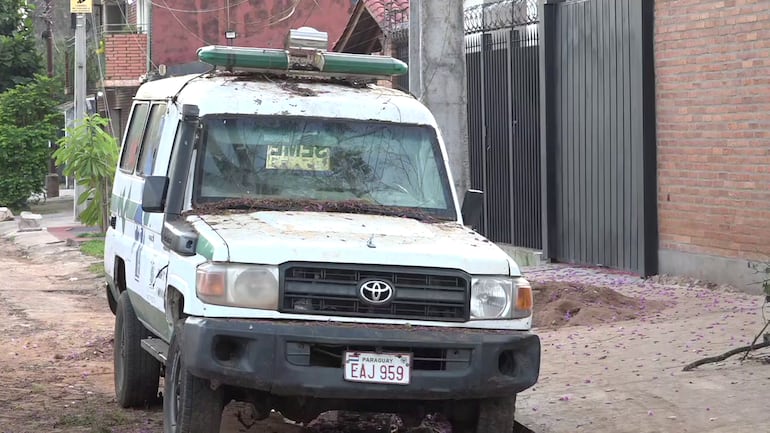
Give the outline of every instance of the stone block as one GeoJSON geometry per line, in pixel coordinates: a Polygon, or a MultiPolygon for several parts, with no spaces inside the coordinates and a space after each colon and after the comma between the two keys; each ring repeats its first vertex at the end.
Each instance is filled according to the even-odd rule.
{"type": "Polygon", "coordinates": [[[0,207],[0,222],[6,221],[10,221],[14,219],[14,216],[11,210],[6,207],[0,207]]]}
{"type": "Polygon", "coordinates": [[[19,231],[38,231],[42,230],[41,223],[42,219],[42,215],[24,211],[20,214],[20,218],[18,222],[19,231]]]}

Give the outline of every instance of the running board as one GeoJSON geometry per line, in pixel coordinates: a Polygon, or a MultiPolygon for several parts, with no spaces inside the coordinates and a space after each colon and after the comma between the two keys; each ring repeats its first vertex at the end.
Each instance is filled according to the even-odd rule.
{"type": "Polygon", "coordinates": [[[149,338],[141,340],[141,347],[159,361],[164,364],[166,363],[168,354],[169,346],[166,342],[158,338],[149,338]]]}

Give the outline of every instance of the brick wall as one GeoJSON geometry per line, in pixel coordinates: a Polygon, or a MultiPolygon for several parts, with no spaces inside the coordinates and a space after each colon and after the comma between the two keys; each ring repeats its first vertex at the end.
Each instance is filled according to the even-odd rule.
{"type": "Polygon", "coordinates": [[[655,45],[660,241],[661,249],[718,256],[733,259],[770,261],[770,0],[655,0],[655,45]]]}
{"type": "Polygon", "coordinates": [[[152,10],[153,60],[155,64],[171,66],[197,61],[196,51],[199,47],[214,44],[226,45],[225,30],[235,30],[238,35],[233,45],[267,48],[283,48],[289,29],[304,26],[309,26],[328,33],[330,45],[338,39],[346,25],[353,3],[349,0],[311,0],[298,2],[286,0],[258,0],[242,1],[230,0],[230,22],[228,26],[226,0],[188,0],[183,2],[168,2],[171,7],[183,9],[206,8],[209,12],[195,14],[175,12],[163,7],[153,6],[152,10]]]}
{"type": "Polygon", "coordinates": [[[147,40],[145,34],[105,34],[106,80],[138,80],[139,76],[146,73],[146,52],[147,40]]]}
{"type": "Polygon", "coordinates": [[[125,5],[126,9],[126,20],[128,24],[143,24],[137,22],[137,9],[138,1],[134,1],[131,5],[127,4],[125,5]]]}

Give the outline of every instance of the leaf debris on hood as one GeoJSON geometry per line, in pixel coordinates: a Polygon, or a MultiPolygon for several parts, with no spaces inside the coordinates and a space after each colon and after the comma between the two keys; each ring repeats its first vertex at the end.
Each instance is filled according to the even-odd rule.
{"type": "Polygon", "coordinates": [[[417,209],[381,205],[362,200],[329,201],[306,199],[286,199],[282,198],[266,199],[242,198],[232,198],[221,200],[194,205],[192,210],[184,213],[186,215],[195,214],[218,215],[230,213],[248,213],[260,211],[292,211],[315,212],[345,213],[379,215],[415,219],[426,223],[447,222],[445,220],[417,209]]]}

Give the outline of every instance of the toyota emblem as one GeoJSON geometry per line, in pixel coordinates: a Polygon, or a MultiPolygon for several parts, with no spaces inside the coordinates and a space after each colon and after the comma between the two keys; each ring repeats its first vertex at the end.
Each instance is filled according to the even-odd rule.
{"type": "Polygon", "coordinates": [[[361,283],[359,287],[359,292],[361,299],[368,303],[375,305],[384,305],[392,300],[394,293],[394,289],[390,283],[382,280],[366,280],[361,283]]]}

